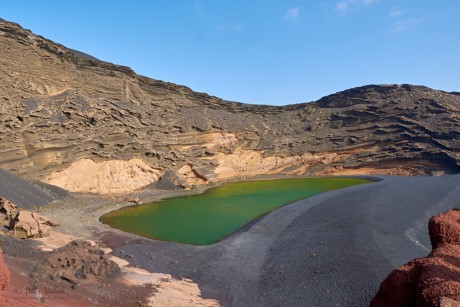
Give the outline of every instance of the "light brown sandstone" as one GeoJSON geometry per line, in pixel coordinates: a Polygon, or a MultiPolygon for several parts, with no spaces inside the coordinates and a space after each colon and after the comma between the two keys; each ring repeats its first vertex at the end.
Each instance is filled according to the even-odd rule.
{"type": "Polygon", "coordinates": [[[56,224],[45,217],[37,213],[29,211],[21,210],[17,216],[12,222],[12,230],[15,236],[22,238],[39,237],[43,237],[48,236],[51,229],[51,227],[56,224]]]}
{"type": "Polygon", "coordinates": [[[6,219],[9,221],[13,220],[17,215],[19,211],[18,210],[17,206],[13,203],[5,198],[1,197],[0,200],[0,212],[4,213],[6,215],[6,219]]]}
{"type": "Polygon", "coordinates": [[[62,171],[53,173],[44,180],[47,183],[55,185],[72,192],[87,192],[103,194],[122,193],[133,191],[155,182],[159,179],[160,175],[159,171],[151,167],[140,159],[136,158],[127,161],[121,160],[111,160],[97,163],[90,159],[83,159],[76,162],[66,169],[62,171]]]}

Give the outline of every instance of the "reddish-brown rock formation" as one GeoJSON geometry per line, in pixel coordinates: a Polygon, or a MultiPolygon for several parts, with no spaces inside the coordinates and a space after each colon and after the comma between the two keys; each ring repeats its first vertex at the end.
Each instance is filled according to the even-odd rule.
{"type": "Polygon", "coordinates": [[[103,283],[116,276],[120,271],[119,266],[110,259],[109,255],[105,254],[103,250],[93,245],[91,242],[83,240],[75,240],[64,246],[53,251],[46,259],[39,262],[35,270],[41,278],[62,279],[74,284],[89,283],[103,283]]]}
{"type": "Polygon", "coordinates": [[[9,273],[8,269],[5,264],[3,258],[2,250],[0,247],[0,306],[3,306],[4,304],[4,296],[3,292],[8,285],[9,281],[9,273]]]}
{"type": "Polygon", "coordinates": [[[452,210],[436,216],[432,217],[429,222],[429,227],[430,239],[433,249],[434,249],[441,245],[446,244],[460,244],[460,209],[452,210]]]}
{"type": "Polygon", "coordinates": [[[460,306],[460,210],[452,210],[435,216],[430,219],[429,226],[430,239],[434,250],[425,258],[416,259],[400,267],[391,273],[382,283],[378,292],[371,303],[371,307],[390,306],[396,307],[401,306],[460,306]]]}

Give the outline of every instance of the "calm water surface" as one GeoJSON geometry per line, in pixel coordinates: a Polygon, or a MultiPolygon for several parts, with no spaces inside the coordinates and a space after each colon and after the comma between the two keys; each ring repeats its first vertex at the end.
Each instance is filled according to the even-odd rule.
{"type": "Polygon", "coordinates": [[[341,178],[310,178],[306,179],[289,179],[226,183],[219,187],[207,191],[203,194],[169,199],[139,206],[132,206],[113,211],[101,217],[101,221],[115,228],[132,233],[159,240],[200,245],[205,245],[215,243],[256,218],[287,204],[323,192],[369,182],[371,181],[363,179],[341,178]]]}

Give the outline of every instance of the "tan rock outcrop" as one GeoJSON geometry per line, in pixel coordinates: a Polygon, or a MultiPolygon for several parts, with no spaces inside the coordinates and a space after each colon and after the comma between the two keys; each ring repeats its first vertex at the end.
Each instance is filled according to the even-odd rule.
{"type": "Polygon", "coordinates": [[[56,224],[40,214],[29,211],[21,210],[13,221],[11,226],[15,236],[22,238],[37,237],[44,237],[48,235],[50,231],[52,226],[56,225],[56,224]]]}
{"type": "Polygon", "coordinates": [[[432,244],[433,250],[427,257],[416,259],[400,267],[392,272],[382,283],[377,294],[376,294],[371,303],[371,307],[385,307],[389,306],[396,307],[414,306],[429,307],[460,306],[460,210],[452,210],[435,216],[430,219],[429,226],[430,239],[432,244]]]}
{"type": "Polygon", "coordinates": [[[8,221],[12,221],[17,215],[19,211],[18,210],[16,205],[10,201],[5,198],[1,197],[0,198],[0,212],[5,214],[8,221]]]}
{"type": "Polygon", "coordinates": [[[191,165],[187,164],[180,168],[176,173],[177,175],[173,181],[173,183],[180,187],[187,188],[191,188],[208,183],[208,179],[202,175],[197,172],[191,165]]]}
{"type": "Polygon", "coordinates": [[[283,156],[272,156],[264,157],[259,151],[245,150],[241,149],[229,154],[221,154],[212,158],[217,161],[218,165],[214,171],[219,179],[227,179],[237,177],[249,177],[264,174],[286,173],[289,174],[301,174],[316,166],[319,166],[343,160],[350,156],[346,154],[341,155],[336,153],[326,154],[306,154],[295,156],[281,157],[283,156]]]}
{"type": "Polygon", "coordinates": [[[143,269],[129,265],[129,262],[124,259],[113,256],[110,258],[119,265],[122,275],[121,280],[126,284],[130,286],[144,286],[146,285],[153,286],[153,290],[148,299],[148,306],[173,306],[177,307],[196,306],[221,306],[218,301],[210,298],[203,298],[199,286],[191,280],[185,278],[179,279],[173,278],[170,274],[158,273],[153,273],[143,269]]]}
{"type": "Polygon", "coordinates": [[[54,185],[73,192],[87,192],[103,194],[120,193],[128,192],[139,189],[157,181],[160,177],[160,172],[148,165],[140,159],[135,158],[127,161],[121,160],[114,160],[99,162],[97,163],[90,159],[82,159],[74,163],[66,169],[60,172],[56,172],[45,178],[44,182],[54,185]]]}

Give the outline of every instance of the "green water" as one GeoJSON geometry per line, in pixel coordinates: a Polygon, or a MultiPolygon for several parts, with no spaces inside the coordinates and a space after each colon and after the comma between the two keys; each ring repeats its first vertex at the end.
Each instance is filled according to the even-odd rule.
{"type": "Polygon", "coordinates": [[[370,180],[346,178],[311,178],[307,179],[290,179],[228,183],[216,188],[208,190],[204,194],[169,199],[139,206],[132,206],[113,211],[101,217],[101,221],[115,228],[147,237],[165,241],[170,241],[189,244],[204,245],[215,243],[254,219],[282,206],[307,197],[323,192],[369,182],[370,180]]]}

